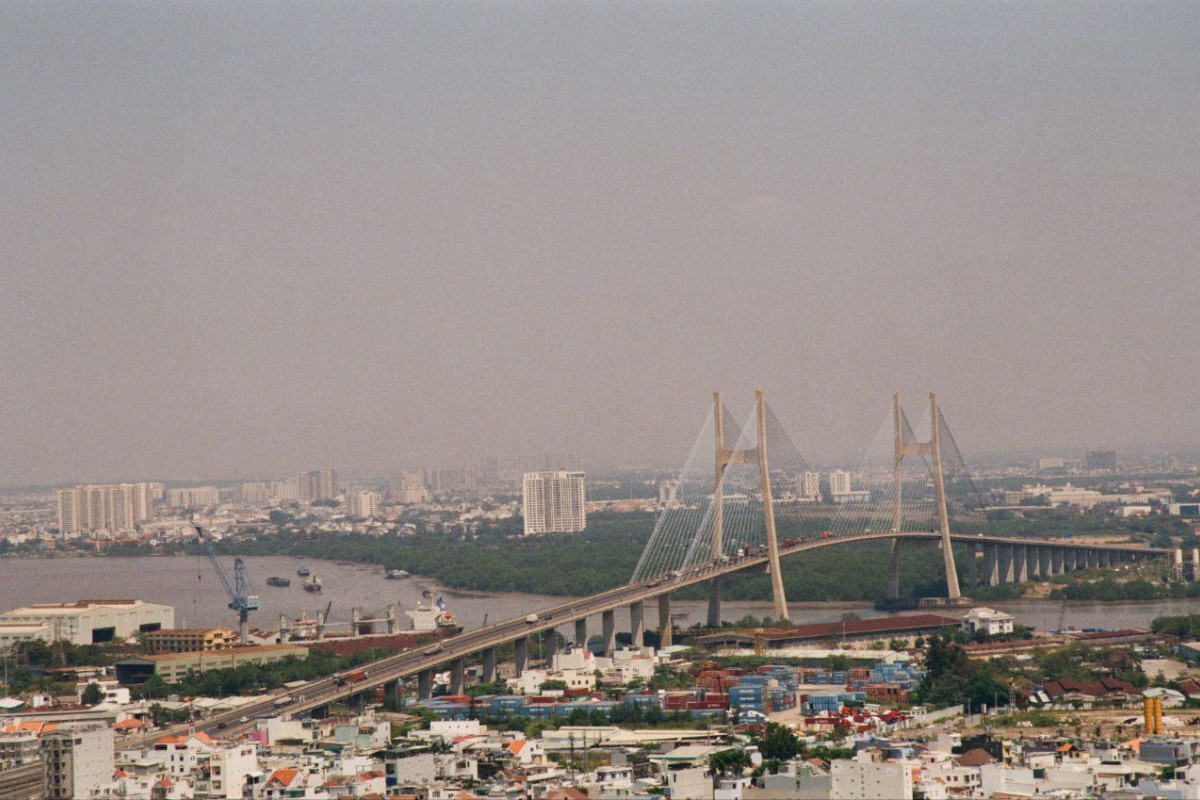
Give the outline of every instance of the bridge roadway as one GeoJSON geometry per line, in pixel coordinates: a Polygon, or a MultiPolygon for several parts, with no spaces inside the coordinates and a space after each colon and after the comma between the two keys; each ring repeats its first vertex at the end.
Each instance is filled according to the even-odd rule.
{"type": "MultiPolygon", "coordinates": [[[[519,639],[666,594],[731,573],[766,566],[767,556],[764,547],[747,556],[697,566],[680,573],[615,588],[587,597],[574,599],[536,611],[537,623],[528,623],[525,617],[514,618],[441,640],[438,645],[406,651],[365,665],[366,678],[340,687],[334,677],[318,679],[287,693],[291,701],[277,706],[270,702],[207,720],[196,727],[213,733],[238,732],[252,726],[254,713],[303,712],[385,685],[519,639]],[[246,723],[239,722],[242,716],[251,717],[246,723]]],[[[1099,545],[1073,544],[1068,541],[952,534],[952,540],[982,546],[993,545],[1036,546],[1121,553],[1129,557],[1163,556],[1172,551],[1131,545],[1099,545]]],[[[815,549],[852,543],[895,539],[935,542],[940,538],[936,532],[883,532],[844,537],[811,538],[780,546],[780,558],[815,549]]]]}
{"type": "MultiPolygon", "coordinates": [[[[365,665],[366,677],[352,684],[334,675],[308,682],[304,686],[279,692],[270,699],[188,724],[182,724],[147,735],[126,737],[117,742],[117,749],[133,749],[149,746],[163,736],[183,734],[193,730],[219,736],[237,736],[253,728],[258,718],[306,712],[491,649],[580,620],[639,603],[734,572],[764,567],[769,559],[763,546],[742,557],[706,563],[663,577],[619,587],[586,597],[574,599],[536,611],[537,622],[531,623],[521,616],[445,639],[430,647],[402,652],[365,665]]],[[[1130,545],[1104,545],[1073,543],[1069,540],[1016,538],[953,534],[951,540],[979,547],[996,546],[1059,548],[1066,551],[1115,553],[1127,558],[1164,556],[1173,551],[1130,545]]],[[[840,537],[789,540],[779,548],[781,558],[816,549],[859,542],[899,540],[936,543],[940,535],[934,532],[882,532],[840,537]]],[[[40,794],[41,765],[30,765],[0,773],[0,800],[26,800],[40,794]]]]}

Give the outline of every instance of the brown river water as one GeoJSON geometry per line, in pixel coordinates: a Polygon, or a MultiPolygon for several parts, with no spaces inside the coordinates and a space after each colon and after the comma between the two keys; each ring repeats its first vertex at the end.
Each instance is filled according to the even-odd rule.
{"type": "MultiPolygon", "coordinates": [[[[330,618],[336,623],[350,620],[353,606],[362,607],[365,616],[381,616],[388,603],[396,603],[403,629],[409,621],[402,613],[420,601],[423,587],[431,587],[466,628],[518,616],[562,602],[564,598],[533,594],[468,592],[438,587],[434,581],[416,576],[403,580],[385,580],[382,567],[273,556],[244,558],[253,591],[260,597],[261,609],[251,615],[251,627],[276,629],[281,613],[293,619],[306,612],[310,618],[330,604],[330,618]],[[295,572],[304,565],[322,578],[322,594],[305,593],[295,572]],[[265,582],[270,575],[291,578],[291,587],[270,587],[265,582]]],[[[0,559],[0,610],[41,602],[68,602],[81,599],[134,598],[175,606],[177,627],[221,626],[236,629],[236,619],[219,579],[204,556],[122,558],[0,559]]],[[[1060,616],[1070,628],[1110,628],[1145,627],[1156,616],[1199,612],[1200,600],[1170,600],[1139,602],[1069,602],[1029,599],[985,604],[1012,613],[1018,622],[1044,631],[1059,627],[1060,616]]],[[[848,611],[864,617],[881,615],[866,602],[790,603],[792,621],[796,624],[837,620],[848,611]]],[[[725,601],[723,617],[734,622],[747,614],[762,616],[773,613],[769,602],[725,601]]],[[[705,620],[704,602],[676,600],[671,604],[679,628],[705,620]]],[[[649,602],[646,609],[647,629],[657,626],[657,605],[649,602]]],[[[628,616],[618,613],[618,630],[628,627],[628,616]]],[[[233,558],[222,558],[226,571],[232,575],[233,558]]],[[[599,632],[599,620],[592,620],[588,630],[599,632]]]]}

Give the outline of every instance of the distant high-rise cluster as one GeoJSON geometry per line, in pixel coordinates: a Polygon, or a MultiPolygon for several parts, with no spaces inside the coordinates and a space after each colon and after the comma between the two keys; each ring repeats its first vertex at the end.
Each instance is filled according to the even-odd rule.
{"type": "Polygon", "coordinates": [[[1089,451],[1086,456],[1086,467],[1088,471],[1108,471],[1115,472],[1117,469],[1117,453],[1114,451],[1089,451]]]}
{"type": "Polygon", "coordinates": [[[523,477],[523,499],[524,531],[526,535],[554,532],[568,533],[583,531],[586,526],[584,472],[559,471],[528,472],[523,477]]]}
{"type": "Polygon", "coordinates": [[[78,486],[58,491],[58,518],[60,534],[64,536],[90,531],[122,532],[135,530],[137,523],[150,519],[153,514],[153,502],[157,493],[157,486],[148,482],[130,484],[78,486]]]}

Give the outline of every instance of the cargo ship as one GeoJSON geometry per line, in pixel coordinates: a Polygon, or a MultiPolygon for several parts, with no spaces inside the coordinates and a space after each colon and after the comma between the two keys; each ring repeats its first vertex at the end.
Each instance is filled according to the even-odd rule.
{"type": "Polygon", "coordinates": [[[303,585],[304,590],[309,592],[318,593],[322,592],[322,583],[320,578],[316,574],[312,574],[304,580],[303,585]]]}
{"type": "Polygon", "coordinates": [[[400,579],[406,579],[410,577],[410,573],[402,569],[390,569],[385,572],[385,578],[395,580],[400,579]]]}
{"type": "Polygon", "coordinates": [[[405,612],[413,622],[413,630],[420,632],[435,632],[440,637],[455,636],[463,632],[463,628],[457,622],[452,612],[448,611],[443,598],[439,596],[435,602],[433,590],[425,589],[422,595],[422,600],[418,602],[414,609],[405,612]]]}
{"type": "Polygon", "coordinates": [[[310,570],[306,567],[302,567],[297,570],[297,575],[300,577],[308,577],[310,574],[310,570]]]}

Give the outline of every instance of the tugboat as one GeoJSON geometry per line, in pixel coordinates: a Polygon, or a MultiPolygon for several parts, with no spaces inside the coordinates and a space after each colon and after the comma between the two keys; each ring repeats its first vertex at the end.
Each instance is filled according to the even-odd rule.
{"type": "Polygon", "coordinates": [[[277,587],[286,587],[290,586],[290,579],[282,577],[272,576],[266,580],[267,585],[277,587]]]}
{"type": "Polygon", "coordinates": [[[322,590],[322,583],[320,578],[315,574],[313,574],[304,580],[303,585],[304,590],[313,593],[320,593],[322,590]]]}
{"type": "Polygon", "coordinates": [[[419,632],[436,632],[440,638],[458,635],[463,631],[462,626],[458,624],[453,614],[446,609],[446,605],[443,598],[439,596],[434,602],[434,592],[430,589],[424,589],[422,599],[413,610],[405,612],[413,621],[413,630],[419,632]]]}
{"type": "Polygon", "coordinates": [[[410,577],[410,573],[402,569],[388,569],[385,574],[385,578],[393,580],[406,579],[410,577]]]}
{"type": "Polygon", "coordinates": [[[297,570],[297,575],[300,577],[308,577],[310,574],[310,570],[306,567],[302,567],[297,570]]]}

